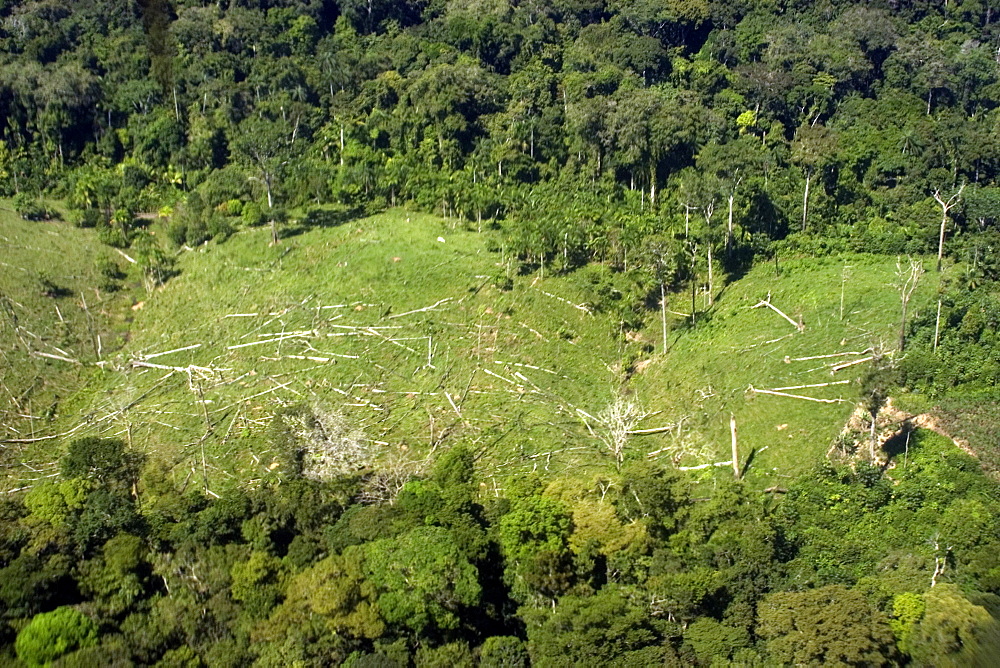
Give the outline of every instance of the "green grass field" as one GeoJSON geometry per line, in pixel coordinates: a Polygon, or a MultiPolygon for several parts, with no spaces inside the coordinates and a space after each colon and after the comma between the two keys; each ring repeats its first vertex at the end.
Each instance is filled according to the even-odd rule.
{"type": "Polygon", "coordinates": [[[184,477],[193,470],[216,484],[264,476],[274,461],[267,428],[276,409],[304,402],[340,411],[388,456],[423,461],[428,453],[463,441],[477,448],[484,473],[501,475],[535,466],[552,471],[604,462],[575,408],[594,413],[609,399],[619,349],[610,320],[578,306],[593,297],[570,277],[536,280],[521,276],[506,293],[493,286],[500,256],[486,252],[484,236],[451,228],[431,217],[394,212],[334,228],[310,230],[269,248],[267,230],[248,230],[218,246],[208,245],[179,258],[180,275],[144,300],[136,315],[128,345],[96,371],[87,387],[66,402],[79,421],[60,425],[61,430],[126,437],[184,477]]]}
{"type": "Polygon", "coordinates": [[[35,464],[50,462],[49,453],[58,439],[33,441],[52,434],[55,426],[77,417],[63,414],[61,401],[90,378],[90,363],[123,343],[127,327],[125,316],[130,299],[126,292],[102,290],[109,282],[98,273],[99,258],[107,265],[128,263],[110,249],[97,242],[92,230],[79,230],[63,222],[25,222],[13,213],[8,202],[0,202],[0,241],[4,250],[0,256],[0,439],[5,440],[0,451],[0,462],[12,472],[8,482],[38,475],[35,464]]]}
{"type": "MultiPolygon", "coordinates": [[[[868,358],[872,347],[896,348],[901,309],[897,289],[895,259],[858,255],[841,257],[796,259],[783,262],[777,277],[773,265],[760,265],[726,289],[707,322],[673,335],[668,354],[657,358],[632,384],[647,406],[658,409],[683,428],[660,447],[700,449],[711,452],[718,462],[731,459],[730,414],[736,418],[741,462],[754,453],[747,475],[769,481],[810,468],[827,450],[859,400],[858,378],[870,365],[865,362],[834,371],[834,366],[868,358]],[[770,303],[804,327],[803,332],[768,307],[753,308],[770,295],[770,303]],[[751,391],[750,388],[782,392],[780,396],[751,391]],[[782,396],[789,394],[823,400],[819,401],[782,396]]],[[[931,272],[924,275],[910,304],[911,315],[924,306],[936,288],[937,276],[931,272]]],[[[686,308],[678,296],[676,310],[686,308]]]]}
{"type": "MultiPolygon", "coordinates": [[[[74,364],[49,358],[30,358],[47,369],[47,387],[60,395],[58,409],[31,422],[38,435],[69,434],[61,438],[17,446],[18,466],[5,484],[13,488],[35,475],[22,465],[52,462],[67,439],[94,434],[126,438],[178,481],[196,480],[213,490],[268,475],[276,459],[269,428],[276,410],[301,403],[341,412],[384,458],[420,464],[441,449],[463,442],[475,447],[487,486],[523,470],[591,478],[614,466],[595,418],[619,393],[624,355],[633,361],[637,344],[622,343],[612,316],[587,308],[598,299],[585,269],[563,276],[516,275],[509,291],[494,285],[506,273],[501,255],[487,250],[491,236],[453,228],[437,218],[396,210],[336,227],[307,230],[271,248],[268,229],[247,229],[221,244],[209,244],[178,256],[179,275],[149,295],[134,283],[137,302],[126,344],[112,353],[93,351],[80,305],[72,315],[74,364]]],[[[760,266],[724,291],[709,315],[692,330],[674,315],[667,354],[661,353],[659,314],[651,313],[641,338],[654,343],[657,352],[638,361],[623,393],[650,413],[635,429],[673,428],[628,439],[626,458],[650,457],[687,467],[729,460],[729,415],[737,419],[742,462],[755,450],[748,475],[767,485],[812,465],[824,453],[855,404],[862,363],[831,375],[830,365],[862,358],[864,354],[806,360],[799,358],[864,351],[882,342],[892,347],[900,313],[891,258],[856,257],[788,260],[775,278],[773,266],[760,266]],[[746,391],[833,382],[837,384],[786,392],[841,402],[822,403],[746,391]],[[751,308],[770,292],[772,304],[806,326],[802,332],[769,308],[751,308]],[[845,264],[850,266],[841,318],[840,297],[845,264]]],[[[91,267],[73,278],[56,275],[75,294],[96,281],[93,254],[113,252],[95,243],[92,233],[56,223],[24,224],[8,216],[0,219],[4,236],[50,237],[61,267],[91,267]]],[[[29,251],[3,261],[24,268],[25,278],[4,269],[3,294],[31,294],[33,265],[46,251],[29,251]]],[[[32,302],[32,319],[54,325],[45,314],[63,301],[40,296],[32,302]]],[[[921,307],[936,285],[936,276],[927,273],[910,310],[921,307]]],[[[677,295],[672,310],[685,311],[685,296],[677,295]]],[[[106,329],[122,321],[109,310],[106,329]]],[[[37,397],[28,410],[42,413],[37,397]]]]}

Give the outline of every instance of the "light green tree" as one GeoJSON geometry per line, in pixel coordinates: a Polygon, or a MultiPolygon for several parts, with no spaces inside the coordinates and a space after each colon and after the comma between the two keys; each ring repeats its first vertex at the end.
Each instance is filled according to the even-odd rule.
{"type": "Polygon", "coordinates": [[[65,606],[49,612],[38,614],[31,621],[18,635],[14,645],[18,658],[29,666],[40,666],[47,665],[62,656],[77,649],[95,645],[98,637],[97,625],[88,617],[74,608],[65,606]]]}

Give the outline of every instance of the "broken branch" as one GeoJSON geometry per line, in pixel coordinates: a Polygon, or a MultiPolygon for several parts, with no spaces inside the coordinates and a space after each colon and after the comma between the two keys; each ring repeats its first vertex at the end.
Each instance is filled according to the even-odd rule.
{"type": "Polygon", "coordinates": [[[391,319],[401,317],[412,314],[432,310],[439,306],[452,300],[453,298],[449,297],[440,300],[434,304],[426,307],[409,311],[403,313],[390,315],[387,319],[391,319]]]}
{"type": "Polygon", "coordinates": [[[823,399],[792,394],[764,389],[758,389],[750,385],[747,391],[754,393],[760,393],[777,396],[800,399],[810,401],[821,403],[841,403],[845,401],[844,399],[823,399]]]}
{"type": "Polygon", "coordinates": [[[831,368],[831,373],[835,373],[840,370],[856,365],[873,360],[875,356],[870,356],[857,360],[836,365],[831,368]]]}
{"type": "Polygon", "coordinates": [[[761,307],[767,307],[774,311],[785,319],[791,324],[800,332],[804,331],[805,327],[802,323],[796,321],[787,315],[771,303],[771,296],[769,292],[766,299],[762,300],[757,304],[750,308],[755,309],[761,307]]]}

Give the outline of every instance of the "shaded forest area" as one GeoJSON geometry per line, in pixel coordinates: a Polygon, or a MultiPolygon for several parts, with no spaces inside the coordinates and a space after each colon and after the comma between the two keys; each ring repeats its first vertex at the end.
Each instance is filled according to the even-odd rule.
{"type": "MultiPolygon", "coordinates": [[[[64,215],[138,261],[149,289],[170,278],[173,249],[227,237],[244,227],[270,225],[275,244],[298,226],[338,224],[350,215],[398,206],[433,212],[471,229],[498,230],[497,248],[524,272],[567,272],[595,261],[632,280],[621,329],[638,328],[667,290],[714,295],[757,260],[847,251],[935,257],[952,269],[940,286],[938,309],[903,321],[897,367],[870,381],[874,417],[894,383],[919,400],[995,406],[1000,378],[997,230],[1000,214],[1000,14],[987,0],[850,3],[575,0],[512,3],[493,0],[240,2],[0,0],[0,190],[26,220],[64,215]],[[159,217],[167,235],[152,235],[149,221],[159,217]]],[[[0,501],[0,638],[4,660],[31,665],[555,665],[982,665],[1000,653],[1000,492],[975,461],[935,434],[918,430],[885,462],[837,459],[765,493],[711,472],[693,475],[634,461],[584,484],[524,478],[487,490],[477,481],[472,453],[458,446],[441,455],[431,474],[400,484],[389,500],[373,504],[362,492],[381,472],[319,479],[307,474],[288,414],[275,421],[272,439],[284,457],[265,479],[212,496],[175,484],[121,440],[90,438],[69,442],[57,477],[0,501]]]]}
{"type": "Polygon", "coordinates": [[[713,665],[987,665],[1000,649],[1000,495],[995,482],[982,476],[977,462],[934,433],[916,431],[893,469],[862,463],[825,464],[791,482],[780,498],[731,480],[696,478],[641,462],[588,482],[543,482],[530,474],[484,494],[476,482],[472,452],[460,446],[448,450],[428,475],[400,487],[392,503],[360,503],[365,476],[318,479],[306,475],[287,414],[276,426],[275,441],[285,446],[282,464],[258,484],[209,498],[199,489],[181,490],[151,469],[139,480],[142,458],[116,439],[75,440],[62,460],[60,481],[36,486],[21,500],[0,500],[0,586],[5,650],[28,665],[289,666],[436,666],[713,665]]]}

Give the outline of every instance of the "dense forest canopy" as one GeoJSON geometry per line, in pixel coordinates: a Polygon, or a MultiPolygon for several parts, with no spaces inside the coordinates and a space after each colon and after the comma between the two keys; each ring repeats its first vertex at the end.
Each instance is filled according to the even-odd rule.
{"type": "MultiPolygon", "coordinates": [[[[137,214],[198,194],[207,211],[270,218],[275,212],[331,201],[373,209],[400,202],[468,219],[502,220],[512,247],[530,263],[574,265],[595,258],[624,265],[652,233],[675,233],[685,212],[699,211],[684,237],[704,248],[724,245],[723,265],[731,271],[793,232],[831,237],[844,246],[892,253],[936,250],[934,191],[946,197],[968,183],[962,204],[949,213],[964,235],[946,251],[960,258],[989,242],[998,207],[998,12],[987,3],[670,3],[330,2],[213,4],[152,2],[138,3],[7,2],[2,10],[4,58],[0,165],[7,194],[49,192],[68,197],[79,209],[103,208],[101,224],[120,210],[137,214]]],[[[209,234],[204,223],[192,221],[176,236],[190,241],[209,234]]],[[[991,273],[985,261],[976,261],[973,271],[991,273]]]]}
{"type": "MultiPolygon", "coordinates": [[[[275,246],[297,232],[396,207],[433,213],[489,237],[507,267],[486,277],[502,291],[515,273],[567,274],[588,265],[622,338],[661,317],[666,347],[666,294],[690,294],[689,332],[704,325],[719,291],[758,262],[850,252],[936,258],[936,308],[907,314],[908,300],[924,270],[920,260],[899,260],[899,340],[870,350],[857,420],[871,429],[871,441],[833,444],[828,458],[762,492],[725,469],[680,470],[625,454],[606,436],[614,465],[588,479],[514,475],[489,489],[477,473],[475,448],[450,443],[421,474],[389,475],[375,466],[329,476],[301,435],[327,443],[331,418],[306,405],[285,407],[269,425],[275,459],[262,477],[213,491],[176,480],[129,437],[65,437],[56,472],[0,501],[0,657],[17,665],[381,665],[987,665],[1000,651],[1000,490],[972,455],[932,430],[907,428],[876,449],[876,425],[892,390],[972,416],[993,441],[1000,363],[997,346],[1000,224],[1000,11],[987,0],[852,2],[585,0],[340,0],[139,0],[0,0],[0,192],[27,221],[65,215],[134,262],[148,294],[175,276],[174,252],[267,224],[275,246]]],[[[11,298],[0,293],[4,327],[20,335],[11,298]]],[[[102,267],[107,294],[121,289],[124,273],[102,267]]],[[[42,281],[46,299],[59,296],[59,286],[42,281]]]]}

